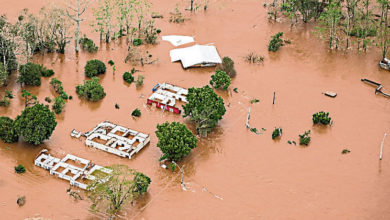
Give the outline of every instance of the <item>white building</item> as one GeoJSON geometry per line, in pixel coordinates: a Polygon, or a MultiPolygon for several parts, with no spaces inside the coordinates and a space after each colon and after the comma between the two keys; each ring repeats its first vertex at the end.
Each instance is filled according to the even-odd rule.
{"type": "Polygon", "coordinates": [[[104,121],[96,126],[93,130],[84,134],[87,137],[86,142],[86,146],[90,146],[122,157],[128,157],[130,160],[133,155],[138,152],[145,146],[150,142],[150,136],[112,123],[108,121],[104,121]]]}
{"type": "Polygon", "coordinates": [[[194,67],[201,67],[214,66],[218,64],[222,63],[222,61],[215,46],[209,45],[197,45],[199,44],[192,46],[184,48],[174,49],[170,51],[171,62],[181,61],[183,68],[194,67]]]}
{"type": "Polygon", "coordinates": [[[78,188],[86,189],[88,184],[89,183],[96,179],[95,172],[96,171],[106,174],[108,179],[108,175],[113,171],[103,167],[92,163],[88,160],[69,154],[68,154],[62,159],[57,158],[47,154],[47,150],[43,150],[38,157],[35,159],[34,164],[47,170],[49,170],[50,174],[66,180],[70,182],[70,185],[80,187],[78,188]]]}
{"type": "Polygon", "coordinates": [[[186,96],[188,95],[188,90],[171,84],[165,83],[161,83],[163,84],[157,84],[152,90],[154,93],[148,98],[147,103],[147,104],[151,105],[155,104],[157,108],[159,108],[176,113],[180,114],[181,110],[177,107],[174,105],[176,105],[176,101],[181,101],[185,103],[188,103],[186,96]]]}

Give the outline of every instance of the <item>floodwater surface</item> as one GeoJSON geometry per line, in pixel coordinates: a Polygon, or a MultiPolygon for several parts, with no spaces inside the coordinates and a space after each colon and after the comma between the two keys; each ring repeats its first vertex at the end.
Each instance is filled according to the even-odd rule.
{"type": "MultiPolygon", "coordinates": [[[[183,87],[200,87],[208,84],[214,68],[183,70],[180,63],[170,63],[169,50],[174,48],[171,44],[160,39],[159,44],[145,48],[159,61],[154,64],[136,68],[145,76],[144,85],[140,88],[124,83],[122,73],[130,70],[132,66],[123,62],[128,52],[124,42],[113,42],[108,45],[102,43],[97,54],[82,53],[75,57],[73,45],[69,46],[65,55],[52,54],[34,57],[35,61],[53,69],[56,77],[63,82],[64,90],[74,98],[67,101],[64,112],[57,116],[58,124],[50,140],[36,147],[20,142],[16,144],[0,143],[0,219],[22,219],[36,217],[47,219],[105,219],[103,215],[90,212],[88,199],[76,201],[66,193],[68,182],[49,175],[47,171],[33,165],[34,158],[42,148],[48,148],[53,155],[61,157],[69,153],[90,160],[99,165],[125,164],[149,176],[152,180],[148,194],[132,206],[128,206],[120,215],[124,219],[390,219],[390,140],[385,141],[383,160],[379,162],[379,150],[383,135],[387,132],[390,124],[390,100],[374,93],[374,87],[361,83],[360,78],[366,78],[382,83],[385,91],[390,91],[390,73],[379,69],[377,65],[381,55],[376,48],[370,48],[369,53],[345,52],[331,52],[327,50],[327,44],[316,37],[311,24],[297,26],[291,29],[288,23],[269,23],[263,2],[252,0],[211,0],[207,11],[200,10],[195,13],[183,12],[190,19],[181,24],[168,23],[169,13],[174,10],[176,3],[183,9],[188,1],[153,0],[152,11],[162,13],[165,18],[156,20],[156,26],[162,30],[161,35],[175,34],[193,36],[198,44],[215,44],[221,56],[230,56],[236,63],[237,77],[233,79],[229,91],[217,91],[224,100],[227,112],[208,138],[200,139],[197,147],[181,163],[185,168],[186,191],[180,186],[180,173],[162,169],[158,161],[161,155],[155,134],[156,124],[168,121],[177,121],[185,123],[194,131],[194,125],[180,116],[145,105],[155,83],[167,82],[183,87]],[[105,119],[123,126],[151,135],[151,143],[132,159],[125,159],[94,149],[85,147],[84,142],[70,137],[71,130],[88,131],[105,119]],[[107,95],[101,102],[93,103],[78,99],[74,87],[85,80],[83,69],[88,59],[99,59],[106,63],[111,59],[116,63],[116,73],[107,65],[107,73],[100,78],[107,95]],[[277,53],[268,53],[267,46],[270,37],[281,30],[292,43],[283,47],[277,53]],[[335,122],[329,127],[313,126],[311,115],[319,111],[327,111],[335,122]],[[308,148],[287,144],[288,140],[298,142],[298,135],[310,129],[312,140],[308,148]],[[257,135],[249,131],[245,125],[250,99],[260,99],[259,103],[252,104],[250,124],[264,133],[257,135]],[[263,64],[247,64],[242,57],[252,51],[265,56],[263,64]],[[273,141],[270,136],[275,127],[283,128],[282,140],[273,141]],[[14,167],[22,163],[28,171],[21,175],[14,173],[14,167]],[[20,208],[16,203],[18,195],[26,195],[26,204],[20,208]],[[141,118],[133,119],[130,114],[137,107],[143,112],[141,118]],[[322,95],[326,90],[339,93],[334,99],[322,95]],[[346,148],[350,150],[349,154],[344,155],[340,152],[346,148]],[[277,95],[274,106],[272,100],[274,91],[277,95]],[[115,109],[116,102],[121,108],[115,109]],[[232,91],[237,87],[238,93],[232,91]]],[[[46,2],[42,0],[30,0],[18,1],[0,0],[2,11],[12,18],[24,7],[29,7],[32,12],[37,12],[46,2]]],[[[16,73],[7,88],[17,94],[9,108],[0,108],[0,114],[14,118],[24,109],[24,103],[21,94],[22,87],[15,83],[16,73]]],[[[52,97],[56,94],[50,87],[50,79],[43,77],[41,87],[27,87],[43,103],[46,96],[52,97]]],[[[82,24],[83,32],[98,42],[97,33],[91,34],[87,20],[82,24]]],[[[85,16],[92,20],[90,8],[85,16]]]]}

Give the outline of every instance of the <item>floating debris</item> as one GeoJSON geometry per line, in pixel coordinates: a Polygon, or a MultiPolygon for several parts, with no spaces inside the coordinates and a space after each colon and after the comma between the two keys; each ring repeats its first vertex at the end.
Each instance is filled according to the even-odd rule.
{"type": "Polygon", "coordinates": [[[390,98],[390,94],[385,93],[381,91],[383,87],[383,85],[379,83],[369,80],[364,78],[365,79],[361,79],[361,81],[365,82],[372,85],[377,86],[376,91],[375,89],[375,94],[378,93],[390,98]]]}
{"type": "Polygon", "coordinates": [[[323,93],[325,95],[329,97],[334,98],[338,95],[337,94],[336,92],[325,91],[327,92],[323,93]]]}

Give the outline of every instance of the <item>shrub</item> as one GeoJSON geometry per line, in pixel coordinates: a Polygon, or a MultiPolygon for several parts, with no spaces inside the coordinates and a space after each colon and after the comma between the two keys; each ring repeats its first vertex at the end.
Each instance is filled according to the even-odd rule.
{"type": "Polygon", "coordinates": [[[157,29],[156,31],[158,35],[159,34],[161,33],[161,29],[157,29]]]}
{"type": "Polygon", "coordinates": [[[19,136],[15,130],[14,127],[14,121],[10,118],[5,116],[1,116],[3,117],[0,117],[0,138],[3,142],[8,143],[13,143],[18,141],[19,137],[19,136]]]}
{"type": "Polygon", "coordinates": [[[43,77],[49,77],[53,75],[54,75],[54,71],[51,69],[42,68],[42,72],[41,73],[43,77]]]}
{"type": "Polygon", "coordinates": [[[62,99],[67,100],[69,98],[68,94],[64,91],[61,91],[60,96],[62,99]]]}
{"type": "Polygon", "coordinates": [[[244,58],[246,62],[253,63],[260,63],[264,61],[264,56],[259,55],[254,52],[251,52],[244,57],[244,58]]]}
{"type": "Polygon", "coordinates": [[[331,121],[331,118],[329,116],[329,112],[326,113],[322,111],[320,112],[316,112],[318,113],[313,114],[312,120],[314,124],[318,124],[319,123],[324,125],[328,125],[331,121]]]}
{"type": "Polygon", "coordinates": [[[158,32],[154,25],[154,21],[148,21],[143,31],[144,35],[144,39],[147,44],[155,44],[158,37],[158,32]]]}
{"type": "Polygon", "coordinates": [[[80,42],[79,40],[81,46],[83,50],[87,50],[90,53],[96,52],[98,49],[98,48],[92,40],[84,36],[84,37],[80,39],[80,42]]]}
{"type": "Polygon", "coordinates": [[[217,70],[215,74],[211,76],[210,85],[217,89],[222,88],[220,89],[227,90],[231,82],[231,80],[229,76],[223,71],[219,70],[217,70]]]}
{"type": "Polygon", "coordinates": [[[113,66],[115,64],[113,60],[109,60],[108,63],[109,65],[113,66]]]}
{"type": "Polygon", "coordinates": [[[282,133],[282,129],[280,128],[275,128],[272,134],[272,139],[277,139],[275,138],[281,137],[282,133]]]}
{"type": "Polygon", "coordinates": [[[141,39],[137,38],[133,40],[133,45],[135,46],[139,46],[143,44],[143,41],[141,39]]]}
{"type": "Polygon", "coordinates": [[[283,32],[278,32],[276,35],[272,36],[268,46],[268,51],[276,52],[282,45],[283,47],[283,40],[280,38],[283,36],[283,32]]]}
{"type": "Polygon", "coordinates": [[[65,106],[65,102],[63,98],[60,95],[58,98],[57,96],[54,100],[54,102],[52,106],[53,111],[57,114],[60,114],[65,106]]]}
{"type": "Polygon", "coordinates": [[[19,136],[23,138],[23,140],[31,144],[37,145],[41,143],[46,139],[49,139],[57,124],[55,114],[49,110],[48,106],[41,104],[36,104],[30,107],[26,107],[21,114],[22,115],[17,116],[14,123],[14,127],[19,136]]]}
{"type": "Polygon", "coordinates": [[[0,63],[0,87],[5,86],[7,85],[9,74],[7,70],[5,68],[1,62],[0,63]]]}
{"type": "Polygon", "coordinates": [[[234,61],[229,57],[223,57],[222,62],[222,64],[220,64],[217,66],[217,70],[220,70],[225,72],[229,77],[234,78],[236,75],[236,71],[234,67],[234,61]]]}
{"type": "Polygon", "coordinates": [[[19,71],[19,76],[17,82],[22,84],[34,86],[39,86],[41,85],[42,67],[41,65],[29,62],[29,63],[20,66],[19,71]]]}
{"type": "Polygon", "coordinates": [[[300,135],[299,134],[299,139],[300,145],[303,145],[308,146],[308,145],[311,140],[310,133],[311,131],[309,130],[307,131],[304,132],[304,134],[300,135]]]}
{"type": "Polygon", "coordinates": [[[89,60],[85,66],[84,68],[85,76],[90,78],[96,76],[100,74],[104,74],[106,72],[106,68],[105,64],[101,61],[96,59],[92,60],[89,60]]]}
{"type": "Polygon", "coordinates": [[[10,101],[8,97],[4,96],[3,99],[0,100],[0,106],[7,107],[10,105],[10,101]]]}
{"type": "Polygon", "coordinates": [[[98,83],[100,78],[94,77],[90,80],[84,81],[84,84],[80,84],[76,86],[76,92],[81,99],[82,97],[89,101],[98,101],[100,100],[106,96],[106,94],[103,87],[98,83]]]}
{"type": "Polygon", "coordinates": [[[51,103],[51,101],[52,101],[50,97],[45,97],[45,99],[44,100],[49,103],[51,103]]]}
{"type": "Polygon", "coordinates": [[[139,172],[135,172],[133,180],[134,182],[134,192],[137,193],[137,196],[142,195],[142,194],[147,192],[148,186],[150,185],[151,181],[151,179],[147,176],[144,174],[139,172]]]}
{"type": "Polygon", "coordinates": [[[132,73],[128,72],[125,72],[123,75],[123,80],[130,84],[131,83],[134,81],[134,75],[133,77],[132,73]]]}
{"type": "Polygon", "coordinates": [[[25,173],[26,171],[25,167],[23,165],[19,164],[19,165],[14,167],[16,173],[21,174],[21,173],[25,173]]]}
{"type": "Polygon", "coordinates": [[[69,100],[72,100],[74,98],[71,96],[69,96],[69,100]]]}
{"type": "Polygon", "coordinates": [[[115,104],[115,108],[118,109],[121,107],[117,104],[115,104]]]}
{"type": "Polygon", "coordinates": [[[143,75],[139,75],[137,78],[136,82],[136,86],[138,87],[143,85],[143,81],[145,77],[143,75]]]}
{"type": "Polygon", "coordinates": [[[140,117],[141,115],[141,111],[137,108],[130,114],[135,117],[140,117]]]}
{"type": "Polygon", "coordinates": [[[343,149],[341,153],[343,154],[347,154],[351,152],[349,149],[343,149]]]}
{"type": "Polygon", "coordinates": [[[163,154],[159,160],[180,161],[184,157],[188,155],[192,149],[194,149],[197,145],[197,140],[194,134],[189,130],[188,130],[184,124],[178,122],[174,122],[170,123],[166,121],[165,123],[157,125],[157,131],[155,132],[158,139],[157,147],[159,147],[163,154]]]}

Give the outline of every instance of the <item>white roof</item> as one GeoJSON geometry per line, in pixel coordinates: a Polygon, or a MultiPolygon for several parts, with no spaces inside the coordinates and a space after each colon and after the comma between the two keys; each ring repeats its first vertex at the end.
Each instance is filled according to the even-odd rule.
{"type": "Polygon", "coordinates": [[[183,68],[187,68],[196,65],[201,64],[210,65],[210,64],[214,65],[219,63],[223,63],[219,55],[215,46],[197,45],[195,45],[190,47],[171,50],[170,53],[171,58],[171,62],[175,62],[180,60],[182,63],[183,68]]]}
{"type": "Polygon", "coordinates": [[[172,35],[168,35],[170,36],[162,36],[162,40],[168,41],[173,45],[177,47],[178,46],[193,42],[194,42],[194,38],[189,36],[172,35]]]}

